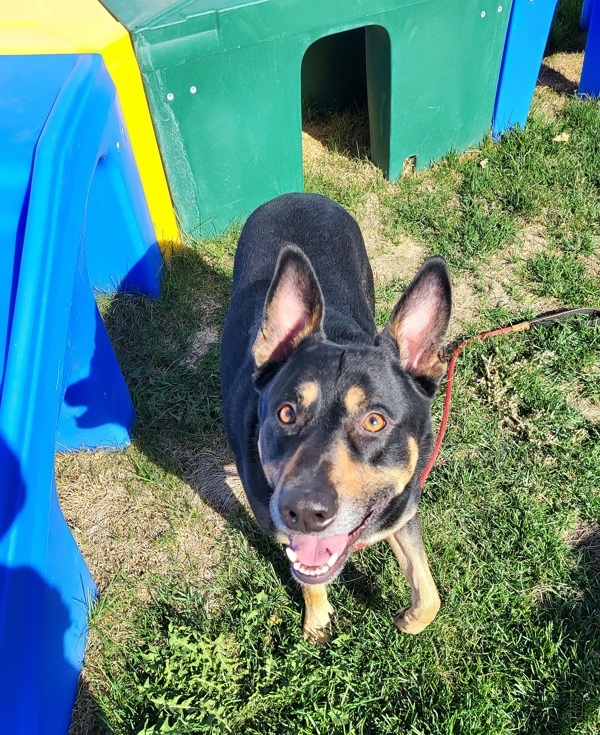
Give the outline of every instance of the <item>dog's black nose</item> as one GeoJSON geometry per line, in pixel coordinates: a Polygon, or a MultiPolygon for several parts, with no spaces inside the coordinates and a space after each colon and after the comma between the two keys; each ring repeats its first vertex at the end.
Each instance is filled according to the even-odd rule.
{"type": "Polygon", "coordinates": [[[338,511],[338,501],[337,494],[333,488],[325,486],[316,490],[309,490],[297,487],[284,488],[280,494],[278,506],[281,517],[290,530],[299,533],[314,533],[322,531],[332,523],[338,511]]]}

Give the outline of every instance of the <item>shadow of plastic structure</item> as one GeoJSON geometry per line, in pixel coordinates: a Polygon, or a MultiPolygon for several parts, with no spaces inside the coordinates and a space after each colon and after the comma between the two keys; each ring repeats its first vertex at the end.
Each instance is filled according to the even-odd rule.
{"type": "MultiPolygon", "coordinates": [[[[378,0],[351,2],[340,0],[157,0],[103,0],[103,4],[130,32],[146,89],[172,195],[183,229],[191,234],[223,230],[234,220],[245,218],[256,206],[277,195],[303,189],[302,140],[302,76],[307,84],[326,71],[318,64],[302,64],[312,45],[342,33],[362,31],[362,41],[349,53],[361,53],[367,89],[372,158],[390,180],[399,177],[406,159],[412,159],[420,170],[452,150],[463,150],[480,142],[490,126],[512,0],[501,3],[488,0],[378,0]]],[[[321,47],[322,54],[309,53],[309,62],[336,56],[321,47]]]]}
{"type": "Polygon", "coordinates": [[[580,83],[578,91],[579,95],[586,95],[596,98],[600,96],[600,0],[589,0],[584,5],[581,20],[581,27],[587,29],[587,37],[580,83]]]}
{"type": "Polygon", "coordinates": [[[95,303],[94,292],[126,288],[155,297],[160,287],[161,257],[113,87],[99,55],[78,56],[0,56],[0,239],[3,248],[0,274],[0,732],[15,735],[67,733],[85,646],[87,614],[95,593],[94,583],[59,508],[54,479],[54,450],[127,446],[134,415],[133,405],[95,303]]]}
{"type": "Polygon", "coordinates": [[[499,138],[502,133],[516,126],[525,127],[550,30],[558,0],[514,0],[511,12],[495,104],[492,134],[494,138],[499,138]]]}

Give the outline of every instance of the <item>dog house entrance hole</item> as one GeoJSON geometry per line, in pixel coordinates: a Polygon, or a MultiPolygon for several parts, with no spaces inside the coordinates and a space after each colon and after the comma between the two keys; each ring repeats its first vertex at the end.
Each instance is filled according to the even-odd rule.
{"type": "Polygon", "coordinates": [[[306,133],[315,138],[328,147],[362,157],[370,154],[370,145],[367,92],[366,41],[366,28],[361,28],[330,35],[317,40],[307,50],[302,61],[302,99],[303,127],[306,133]]]}
{"type": "Polygon", "coordinates": [[[350,108],[367,111],[367,88],[365,42],[365,27],[330,35],[315,41],[305,53],[302,65],[302,86],[303,112],[305,117],[320,113],[344,110],[350,108]]]}

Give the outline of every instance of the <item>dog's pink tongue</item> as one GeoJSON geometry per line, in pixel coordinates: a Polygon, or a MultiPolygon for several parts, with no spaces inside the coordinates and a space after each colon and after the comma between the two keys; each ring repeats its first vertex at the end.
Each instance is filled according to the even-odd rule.
{"type": "Polygon", "coordinates": [[[292,536],[290,540],[290,546],[297,556],[299,562],[307,567],[317,567],[321,566],[327,562],[332,554],[336,553],[339,555],[345,550],[348,542],[348,534],[323,538],[318,538],[310,536],[292,536]]]}

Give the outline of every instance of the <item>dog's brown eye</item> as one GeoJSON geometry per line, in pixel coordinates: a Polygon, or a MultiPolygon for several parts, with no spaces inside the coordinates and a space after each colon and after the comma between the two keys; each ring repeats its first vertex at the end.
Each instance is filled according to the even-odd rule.
{"type": "Polygon", "coordinates": [[[381,431],[385,427],[387,423],[385,419],[381,414],[375,413],[371,413],[363,420],[363,428],[368,431],[373,433],[381,431]]]}
{"type": "Polygon", "coordinates": [[[294,408],[291,404],[284,404],[279,410],[277,414],[280,421],[284,424],[289,425],[295,423],[296,419],[296,412],[294,408]]]}

